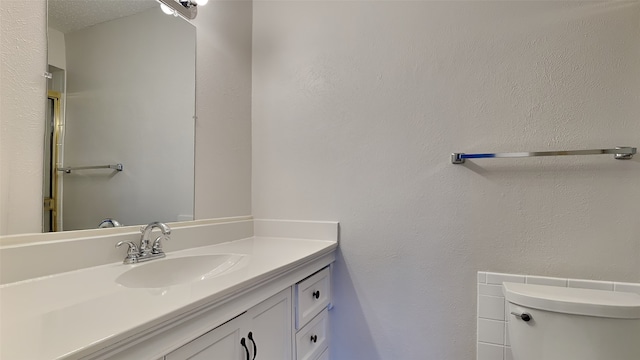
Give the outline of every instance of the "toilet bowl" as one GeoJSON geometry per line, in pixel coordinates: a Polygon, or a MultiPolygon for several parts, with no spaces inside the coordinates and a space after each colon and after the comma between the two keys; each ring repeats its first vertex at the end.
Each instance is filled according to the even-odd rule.
{"type": "Polygon", "coordinates": [[[514,360],[640,360],[640,295],[631,293],[513,283],[504,282],[503,292],[508,303],[507,309],[510,344],[514,360]]]}

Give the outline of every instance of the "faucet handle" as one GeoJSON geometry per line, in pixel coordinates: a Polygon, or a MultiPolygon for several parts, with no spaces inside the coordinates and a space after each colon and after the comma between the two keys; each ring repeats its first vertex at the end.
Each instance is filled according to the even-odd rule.
{"type": "Polygon", "coordinates": [[[153,243],[152,248],[152,254],[159,254],[163,253],[162,247],[161,240],[166,240],[167,242],[170,238],[169,236],[165,235],[161,235],[157,237],[153,243]]]}
{"type": "Polygon", "coordinates": [[[127,244],[129,246],[128,251],[128,253],[133,253],[137,254],[138,253],[138,249],[136,245],[133,242],[129,241],[121,241],[117,243],[115,247],[117,248],[123,245],[123,244],[127,244]]]}
{"type": "Polygon", "coordinates": [[[128,249],[126,258],[124,259],[123,263],[127,264],[136,263],[138,259],[138,256],[139,252],[138,248],[133,242],[129,241],[121,241],[117,243],[115,247],[117,248],[123,245],[123,244],[127,244],[128,245],[128,249]]]}

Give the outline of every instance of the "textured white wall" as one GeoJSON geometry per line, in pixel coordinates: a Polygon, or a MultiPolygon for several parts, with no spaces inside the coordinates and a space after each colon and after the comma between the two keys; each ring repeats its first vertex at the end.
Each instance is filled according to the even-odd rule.
{"type": "Polygon", "coordinates": [[[42,76],[46,69],[46,0],[23,1],[3,0],[0,3],[0,172],[0,235],[7,234],[31,232],[40,232],[42,228],[42,190],[44,122],[46,91],[46,79],[42,76]]]}
{"type": "Polygon", "coordinates": [[[339,220],[341,224],[341,253],[335,271],[335,310],[332,316],[332,357],[339,360],[360,359],[473,359],[475,351],[476,270],[638,282],[640,276],[640,157],[626,162],[603,156],[511,160],[501,159],[473,161],[464,166],[450,164],[450,152],[517,151],[593,148],[640,144],[640,7],[638,3],[549,2],[259,1],[254,4],[253,83],[253,214],[258,218],[339,220]]]}
{"type": "MultiPolygon", "coordinates": [[[[200,10],[198,17],[194,22],[197,28],[197,112],[196,135],[195,215],[198,219],[251,214],[250,176],[251,170],[251,27],[252,8],[250,1],[212,1],[200,10]]],[[[0,3],[2,56],[0,121],[2,125],[0,143],[0,234],[11,234],[41,231],[42,206],[41,189],[42,170],[43,122],[45,105],[46,83],[42,75],[46,68],[46,2],[42,0],[23,1],[3,0],[0,3]]]]}
{"type": "Polygon", "coordinates": [[[127,225],[143,224],[155,221],[171,222],[180,220],[179,215],[193,216],[194,162],[195,60],[196,29],[182,19],[165,15],[158,6],[137,14],[102,23],[66,34],[67,62],[67,89],[64,146],[64,166],[80,166],[123,163],[124,171],[120,173],[105,170],[76,172],[64,175],[63,212],[63,230],[73,230],[97,227],[102,219],[113,218],[127,225]]]}

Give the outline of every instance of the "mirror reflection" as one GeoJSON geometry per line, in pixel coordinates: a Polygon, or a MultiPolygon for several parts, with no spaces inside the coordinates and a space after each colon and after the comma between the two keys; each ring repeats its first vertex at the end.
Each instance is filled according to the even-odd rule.
{"type": "Polygon", "coordinates": [[[155,0],[120,1],[64,0],[48,0],[48,54],[49,72],[46,125],[43,190],[43,232],[97,228],[103,226],[144,224],[152,221],[173,222],[193,219],[195,90],[195,27],[181,18],[164,14],[155,0]]]}

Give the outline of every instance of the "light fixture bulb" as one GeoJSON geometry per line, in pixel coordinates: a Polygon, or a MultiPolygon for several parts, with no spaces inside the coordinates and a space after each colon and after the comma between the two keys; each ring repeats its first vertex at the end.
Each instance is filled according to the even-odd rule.
{"type": "Polygon", "coordinates": [[[203,6],[207,4],[209,0],[195,0],[196,4],[199,6],[203,6]]]}
{"type": "Polygon", "coordinates": [[[168,6],[162,3],[160,5],[161,9],[165,14],[170,15],[175,15],[175,11],[168,6]]]}

